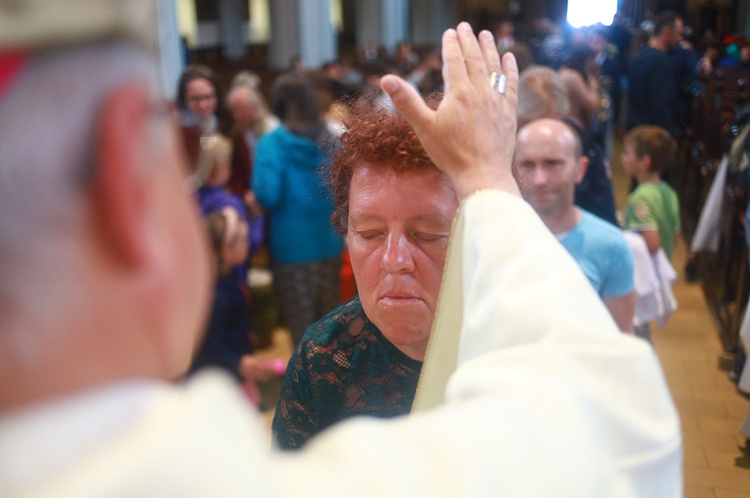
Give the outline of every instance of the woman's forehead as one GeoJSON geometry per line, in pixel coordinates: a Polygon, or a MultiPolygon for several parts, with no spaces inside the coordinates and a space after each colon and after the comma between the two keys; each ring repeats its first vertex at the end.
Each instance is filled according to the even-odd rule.
{"type": "Polygon", "coordinates": [[[350,216],[361,216],[367,214],[380,214],[387,213],[400,217],[427,217],[432,216],[452,218],[458,203],[452,184],[445,174],[436,169],[425,168],[417,170],[399,172],[390,167],[378,166],[361,166],[354,172],[350,192],[350,216]]]}

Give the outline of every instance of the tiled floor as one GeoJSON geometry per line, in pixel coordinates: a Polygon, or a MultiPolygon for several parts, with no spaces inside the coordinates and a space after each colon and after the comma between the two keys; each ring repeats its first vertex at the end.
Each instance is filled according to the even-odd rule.
{"type": "MultiPolygon", "coordinates": [[[[672,288],[680,307],[663,330],[653,329],[653,343],[662,365],[681,418],[684,438],[685,498],[750,498],[750,457],[744,452],[745,440],[738,434],[738,429],[750,409],[750,399],[740,394],[728,377],[726,369],[730,358],[723,352],[699,284],[687,284],[681,276],[672,288]]],[[[684,266],[685,246],[680,242],[674,256],[674,267],[679,270],[684,266]]]]}

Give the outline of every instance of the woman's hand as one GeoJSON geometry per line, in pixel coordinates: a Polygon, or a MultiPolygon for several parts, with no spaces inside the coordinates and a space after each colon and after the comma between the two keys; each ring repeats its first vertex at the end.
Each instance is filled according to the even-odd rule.
{"type": "Polygon", "coordinates": [[[398,110],[403,113],[434,163],[450,177],[461,199],[478,190],[488,188],[497,188],[520,196],[511,168],[515,145],[518,72],[513,54],[505,53],[501,62],[493,37],[487,30],[475,37],[468,23],[461,23],[456,30],[449,29],[443,34],[442,47],[445,95],[436,112],[430,109],[415,90],[400,78],[392,75],[381,78],[381,86],[391,97],[398,110]],[[490,86],[490,76],[492,72],[503,74],[507,77],[505,94],[501,94],[490,86]]]}

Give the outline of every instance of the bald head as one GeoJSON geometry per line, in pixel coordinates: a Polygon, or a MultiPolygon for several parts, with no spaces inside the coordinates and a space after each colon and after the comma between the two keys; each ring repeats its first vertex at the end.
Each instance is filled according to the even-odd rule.
{"type": "Polygon", "coordinates": [[[553,232],[557,233],[552,226],[554,220],[562,218],[570,219],[574,209],[574,199],[575,185],[582,180],[587,164],[587,159],[581,156],[581,147],[577,133],[561,120],[544,118],[531,121],[518,130],[513,170],[523,196],[534,208],[553,232]]]}
{"type": "Polygon", "coordinates": [[[582,153],[582,148],[580,138],[577,132],[562,120],[551,118],[541,118],[530,121],[519,127],[517,134],[517,147],[531,138],[556,141],[563,150],[569,150],[575,160],[581,159],[582,153]]]}

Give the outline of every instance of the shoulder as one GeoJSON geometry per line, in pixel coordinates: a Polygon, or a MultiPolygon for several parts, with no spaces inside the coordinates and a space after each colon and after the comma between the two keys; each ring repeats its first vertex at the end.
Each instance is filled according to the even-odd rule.
{"type": "Polygon", "coordinates": [[[650,182],[638,185],[634,191],[629,195],[628,200],[630,202],[640,201],[647,200],[651,200],[655,196],[660,196],[659,187],[655,184],[650,182]]]}
{"type": "Polygon", "coordinates": [[[277,125],[273,130],[269,131],[261,136],[258,140],[257,146],[260,147],[263,145],[273,144],[280,141],[284,140],[290,133],[283,125],[277,125]]]}
{"type": "Polygon", "coordinates": [[[591,237],[592,241],[596,241],[600,246],[617,247],[627,247],[627,242],[623,234],[621,229],[585,210],[581,209],[582,218],[580,225],[585,232],[591,237]]]}
{"type": "Polygon", "coordinates": [[[355,296],[330,312],[324,317],[307,328],[300,343],[303,348],[310,349],[316,346],[328,346],[335,342],[339,343],[344,342],[349,343],[356,339],[358,335],[356,332],[361,330],[370,323],[363,310],[359,297],[355,296]]]}
{"type": "Polygon", "coordinates": [[[665,182],[662,182],[660,188],[663,193],[668,196],[677,198],[678,196],[677,192],[675,190],[672,186],[665,182]]]}

